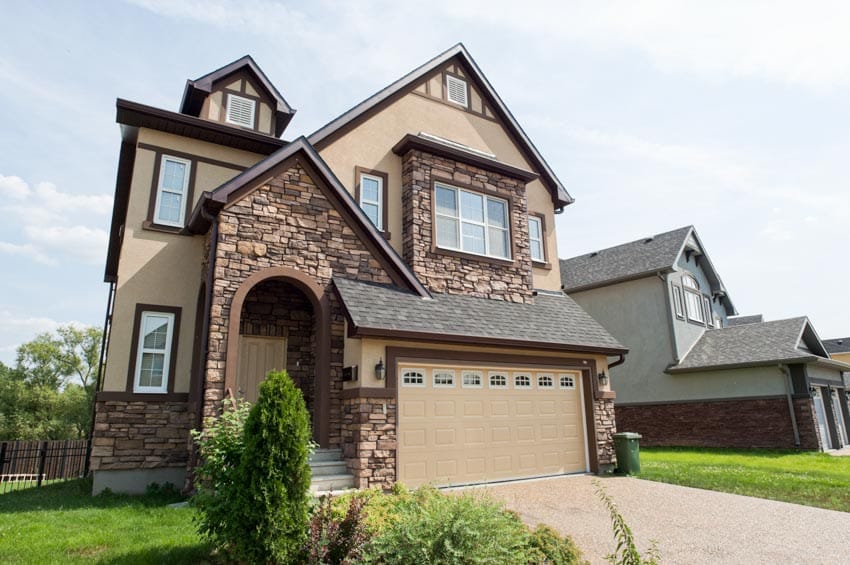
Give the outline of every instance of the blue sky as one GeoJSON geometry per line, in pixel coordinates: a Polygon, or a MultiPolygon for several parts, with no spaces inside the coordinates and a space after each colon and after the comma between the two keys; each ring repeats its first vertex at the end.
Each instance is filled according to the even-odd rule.
{"type": "Polygon", "coordinates": [[[850,4],[821,2],[553,2],[439,1],[287,2],[253,1],[15,2],[0,0],[6,25],[0,49],[0,301],[0,361],[11,362],[17,345],[61,323],[102,324],[107,292],[102,276],[119,144],[114,105],[116,96],[176,111],[187,78],[195,78],[249,52],[298,112],[284,137],[308,133],[457,41],[463,42],[577,201],[558,219],[559,255],[567,257],[694,223],[740,312],[776,318],[808,314],[822,337],[850,336],[850,258],[846,255],[850,206],[850,33],[850,4]]]}

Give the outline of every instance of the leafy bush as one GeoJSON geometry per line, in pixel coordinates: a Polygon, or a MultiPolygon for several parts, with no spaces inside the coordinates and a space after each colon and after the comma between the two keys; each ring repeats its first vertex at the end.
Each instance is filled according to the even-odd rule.
{"type": "Polygon", "coordinates": [[[573,540],[568,536],[563,537],[556,531],[552,528],[544,524],[539,524],[531,533],[531,547],[538,552],[538,561],[541,563],[546,563],[554,565],[565,565],[585,563],[580,550],[573,540]]]}
{"type": "Polygon", "coordinates": [[[221,415],[216,418],[206,418],[203,431],[193,431],[192,435],[199,449],[199,463],[195,468],[195,495],[192,500],[198,511],[195,517],[199,532],[208,538],[218,547],[225,548],[229,545],[232,534],[229,529],[232,522],[239,520],[236,497],[240,487],[238,474],[244,448],[244,425],[252,405],[245,400],[227,400],[221,415]]]}
{"type": "Polygon", "coordinates": [[[594,486],[599,497],[611,516],[613,532],[617,542],[616,551],[605,558],[614,565],[658,565],[659,561],[657,546],[653,540],[646,555],[641,555],[636,546],[631,530],[620,513],[614,501],[598,481],[594,481],[594,486]]]}
{"type": "Polygon", "coordinates": [[[309,537],[306,552],[308,565],[345,565],[358,562],[369,538],[363,509],[367,502],[366,497],[352,497],[348,502],[348,507],[344,515],[340,516],[339,509],[335,508],[332,496],[323,496],[315,507],[310,523],[309,537]]]}

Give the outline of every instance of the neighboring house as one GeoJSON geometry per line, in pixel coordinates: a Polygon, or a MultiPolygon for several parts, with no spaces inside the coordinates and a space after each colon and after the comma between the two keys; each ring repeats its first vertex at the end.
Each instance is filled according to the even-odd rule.
{"type": "Polygon", "coordinates": [[[758,316],[733,318],[737,312],[695,229],[690,226],[559,262],[565,291],[630,350],[627,362],[611,371],[617,389],[616,416],[618,430],[640,432],[646,445],[828,449],[847,443],[848,414],[847,392],[840,376],[850,365],[831,359],[807,317],[765,322],[758,316]]]}
{"type": "Polygon", "coordinates": [[[840,338],[824,339],[823,342],[825,347],[833,359],[847,363],[850,363],[850,337],[846,337],[844,338],[840,338]]]}
{"type": "Polygon", "coordinates": [[[267,370],[285,368],[301,389],[312,417],[314,438],[322,448],[338,449],[357,487],[423,483],[456,484],[597,470],[612,465],[613,400],[606,374],[609,356],[621,362],[626,349],[561,291],[553,216],[573,201],[462,45],[458,45],[404,76],[310,135],[289,141],[279,139],[295,111],[249,56],[188,83],[178,113],[118,99],[122,139],[106,274],[111,290],[108,311],[109,348],[97,398],[92,458],[95,489],[138,490],[153,481],[181,484],[192,463],[189,431],[220,412],[223,400],[234,395],[255,399],[267,370]]]}

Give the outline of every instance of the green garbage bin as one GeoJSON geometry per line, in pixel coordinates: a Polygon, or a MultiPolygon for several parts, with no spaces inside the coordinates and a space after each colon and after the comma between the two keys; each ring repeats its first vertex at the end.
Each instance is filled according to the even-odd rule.
{"type": "Polygon", "coordinates": [[[640,434],[632,432],[623,432],[613,434],[614,446],[618,465],[616,473],[628,475],[635,475],[640,473],[640,451],[639,444],[640,434]]]}

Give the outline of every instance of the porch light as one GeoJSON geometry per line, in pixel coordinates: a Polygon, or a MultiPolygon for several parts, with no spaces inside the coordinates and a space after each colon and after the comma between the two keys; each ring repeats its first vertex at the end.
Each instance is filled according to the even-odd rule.
{"type": "Polygon", "coordinates": [[[599,384],[602,388],[603,387],[607,386],[609,379],[608,375],[603,371],[601,371],[598,376],[599,384]]]}
{"type": "Polygon", "coordinates": [[[814,386],[810,386],[809,388],[809,392],[813,394],[816,392],[817,392],[817,388],[814,386]]]}
{"type": "Polygon", "coordinates": [[[375,366],[375,376],[377,380],[384,380],[385,376],[386,368],[381,358],[375,366]]]}

